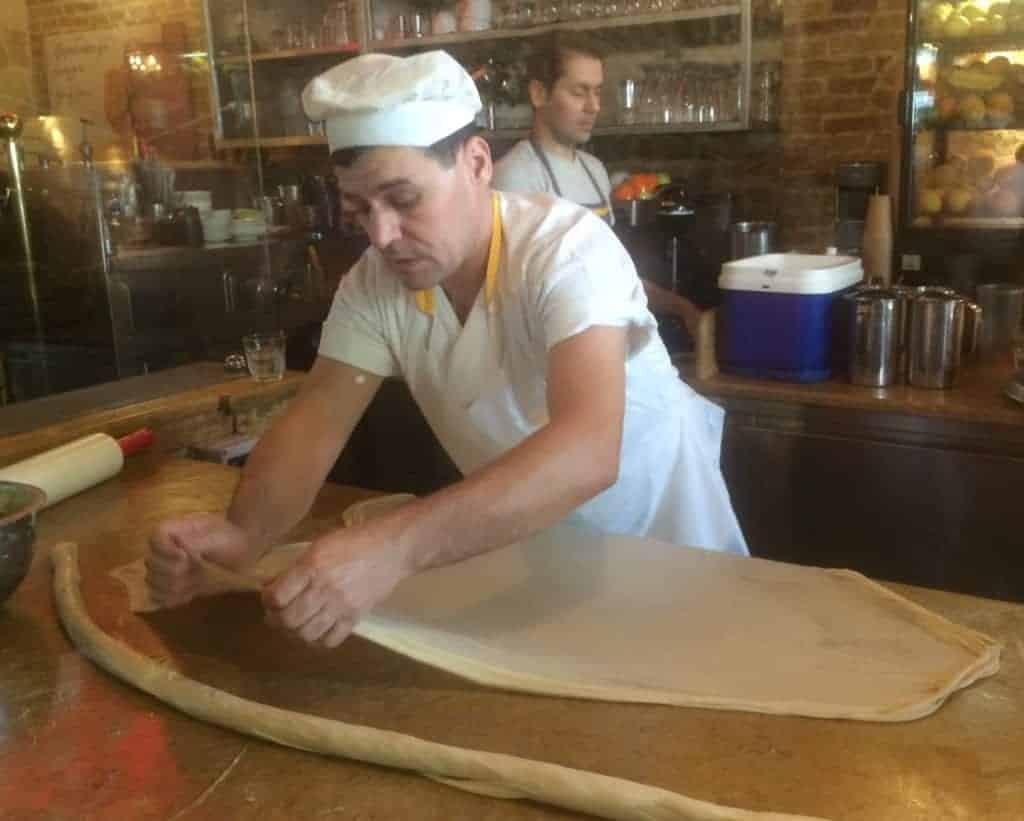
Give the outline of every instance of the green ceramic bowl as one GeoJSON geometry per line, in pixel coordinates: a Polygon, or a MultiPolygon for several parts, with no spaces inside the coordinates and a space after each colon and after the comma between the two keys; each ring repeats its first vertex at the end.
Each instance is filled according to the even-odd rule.
{"type": "Polygon", "coordinates": [[[12,594],[24,578],[31,563],[35,533],[35,520],[37,511],[45,504],[46,496],[42,490],[30,485],[7,481],[0,481],[0,605],[12,594]]]}

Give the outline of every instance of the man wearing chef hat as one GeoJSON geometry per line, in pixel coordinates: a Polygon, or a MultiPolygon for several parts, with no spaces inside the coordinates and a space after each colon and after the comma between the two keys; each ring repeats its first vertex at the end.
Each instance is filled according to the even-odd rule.
{"type": "Polygon", "coordinates": [[[319,355],[299,394],[253,450],[226,515],[201,514],[161,523],[151,540],[147,577],[154,600],[171,607],[198,595],[199,557],[235,568],[255,560],[302,518],[384,377],[402,377],[440,441],[466,478],[360,526],[332,531],[315,540],[306,556],[263,591],[268,620],[315,644],[333,648],[347,636],[358,619],[408,575],[510,544],[562,519],[603,530],[746,554],[746,549],[718,464],[723,413],[680,382],[663,346],[628,254],[600,218],[568,202],[493,193],[490,149],[472,125],[482,105],[471,77],[448,54],[436,51],[403,58],[374,53],[349,60],[313,80],[302,95],[308,117],[325,121],[344,211],[365,230],[372,245],[341,282],[323,329],[319,355]]]}

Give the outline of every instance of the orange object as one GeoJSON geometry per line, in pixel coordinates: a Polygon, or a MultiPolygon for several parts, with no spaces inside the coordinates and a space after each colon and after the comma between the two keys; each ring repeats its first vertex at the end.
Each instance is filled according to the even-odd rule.
{"type": "Polygon", "coordinates": [[[628,179],[614,188],[612,195],[616,201],[629,201],[638,198],[638,191],[630,179],[628,179]]]}
{"type": "Polygon", "coordinates": [[[651,195],[658,187],[658,174],[644,173],[642,174],[635,174],[630,178],[639,196],[651,195]]]}

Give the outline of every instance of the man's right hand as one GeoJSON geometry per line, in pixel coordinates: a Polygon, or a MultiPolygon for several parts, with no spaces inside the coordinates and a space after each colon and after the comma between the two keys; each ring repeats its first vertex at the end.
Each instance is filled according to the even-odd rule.
{"type": "Polygon", "coordinates": [[[221,514],[196,513],[161,522],[150,539],[150,548],[145,561],[147,586],[153,603],[165,609],[182,605],[204,592],[201,584],[202,576],[199,558],[230,568],[238,568],[257,558],[244,531],[221,514]]]}

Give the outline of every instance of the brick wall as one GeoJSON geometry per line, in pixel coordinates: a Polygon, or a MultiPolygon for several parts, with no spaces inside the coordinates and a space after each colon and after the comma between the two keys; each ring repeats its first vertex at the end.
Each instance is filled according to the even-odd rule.
{"type": "Polygon", "coordinates": [[[32,83],[32,63],[29,45],[29,18],[25,0],[4,0],[3,18],[0,22],[0,108],[26,113],[35,111],[32,83]]]}
{"type": "Polygon", "coordinates": [[[819,248],[832,242],[832,222],[834,218],[834,170],[837,163],[860,160],[888,162],[897,132],[896,115],[898,92],[903,86],[906,15],[906,0],[784,0],[784,22],[781,141],[783,182],[778,205],[778,217],[785,246],[819,248]]]}
{"type": "Polygon", "coordinates": [[[888,161],[896,135],[897,94],[903,85],[906,11],[905,0],[784,0],[783,55],[781,118],[778,132],[644,138],[627,137],[595,139],[595,153],[608,159],[610,170],[659,170],[687,180],[693,190],[731,191],[735,194],[734,218],[778,221],[781,248],[819,250],[833,243],[834,197],[834,168],[846,161],[888,161]]]}

